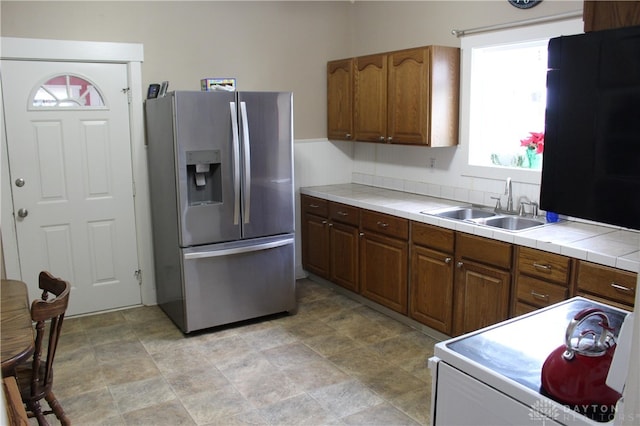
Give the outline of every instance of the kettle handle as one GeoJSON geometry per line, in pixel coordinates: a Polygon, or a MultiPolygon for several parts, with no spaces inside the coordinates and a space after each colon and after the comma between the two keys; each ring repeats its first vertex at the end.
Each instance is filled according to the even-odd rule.
{"type": "MultiPolygon", "coordinates": [[[[573,319],[568,325],[565,336],[565,341],[566,349],[562,356],[568,360],[573,358],[576,351],[580,352],[577,346],[575,347],[572,345],[571,340],[576,328],[586,320],[593,316],[597,316],[601,318],[598,324],[603,328],[595,347],[598,351],[590,352],[585,355],[596,356],[603,355],[611,345],[609,340],[613,337],[612,333],[612,329],[609,325],[609,320],[606,314],[600,308],[586,308],[576,314],[573,319]]],[[[583,336],[587,334],[595,335],[594,330],[586,330],[578,339],[578,344],[583,336]]]]}

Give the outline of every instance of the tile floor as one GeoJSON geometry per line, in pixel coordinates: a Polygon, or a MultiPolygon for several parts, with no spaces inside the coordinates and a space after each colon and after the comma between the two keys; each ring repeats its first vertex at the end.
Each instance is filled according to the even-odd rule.
{"type": "MultiPolygon", "coordinates": [[[[184,336],[158,307],[145,307],[65,320],[56,362],[55,392],[74,425],[240,425],[423,425],[429,423],[431,379],[426,360],[432,353],[435,340],[419,331],[400,323],[326,287],[306,279],[298,281],[299,309],[298,314],[274,316],[261,321],[214,329],[184,336]]],[[[54,416],[47,416],[53,424],[59,424],[54,416]]]]}

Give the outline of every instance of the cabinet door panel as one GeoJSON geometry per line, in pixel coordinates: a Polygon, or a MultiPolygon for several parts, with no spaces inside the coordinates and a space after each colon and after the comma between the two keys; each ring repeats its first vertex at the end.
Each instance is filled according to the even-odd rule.
{"type": "Polygon", "coordinates": [[[380,142],[384,140],[386,134],[387,112],[387,55],[372,55],[370,56],[356,58],[354,101],[354,128],[356,140],[363,141],[380,142]]]}
{"type": "Polygon", "coordinates": [[[310,214],[305,214],[303,218],[302,251],[302,264],[305,269],[324,278],[329,278],[329,241],[328,220],[322,217],[310,214]]]}
{"type": "Polygon", "coordinates": [[[330,241],[331,247],[330,251],[331,275],[331,281],[347,289],[357,293],[359,291],[358,280],[358,257],[359,229],[353,226],[344,225],[337,223],[333,223],[330,229],[330,241]]]}
{"type": "Polygon", "coordinates": [[[328,139],[353,140],[353,65],[354,59],[348,59],[328,62],[327,67],[327,109],[328,139]]]}
{"type": "Polygon", "coordinates": [[[464,261],[461,266],[457,268],[455,282],[455,304],[456,308],[454,328],[454,334],[458,335],[485,327],[507,319],[509,311],[510,273],[505,271],[468,261],[464,261]]]}
{"type": "Polygon", "coordinates": [[[426,144],[428,140],[429,80],[429,48],[420,48],[395,52],[389,55],[388,88],[387,110],[388,114],[388,133],[389,141],[393,143],[414,144],[426,144]]]}
{"type": "Polygon", "coordinates": [[[360,271],[362,295],[372,300],[400,313],[407,314],[407,291],[408,279],[407,274],[408,264],[408,243],[406,242],[369,233],[363,236],[360,241],[360,271]]]}
{"type": "Polygon", "coordinates": [[[411,275],[410,317],[428,326],[446,334],[451,334],[453,311],[453,277],[452,256],[415,245],[412,248],[411,275]]]}

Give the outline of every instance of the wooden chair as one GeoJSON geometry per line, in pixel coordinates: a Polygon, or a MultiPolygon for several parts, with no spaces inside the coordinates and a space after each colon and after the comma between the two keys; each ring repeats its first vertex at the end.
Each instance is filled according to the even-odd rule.
{"type": "Polygon", "coordinates": [[[36,326],[35,349],[31,366],[27,363],[23,364],[17,368],[17,379],[19,384],[22,401],[26,404],[28,416],[37,418],[39,426],[49,425],[44,416],[53,413],[64,426],[71,424],[62,407],[57,400],[52,390],[53,380],[53,363],[64,317],[68,304],[71,284],[61,279],[53,277],[50,273],[44,271],[39,274],[39,288],[43,290],[42,300],[34,300],[31,306],[31,316],[36,326]],[[43,346],[45,338],[45,326],[48,322],[49,329],[48,342],[46,346],[46,358],[42,359],[43,346]],[[52,411],[43,411],[39,401],[44,398],[48,403],[52,411]],[[48,300],[50,293],[56,297],[48,300]]]}

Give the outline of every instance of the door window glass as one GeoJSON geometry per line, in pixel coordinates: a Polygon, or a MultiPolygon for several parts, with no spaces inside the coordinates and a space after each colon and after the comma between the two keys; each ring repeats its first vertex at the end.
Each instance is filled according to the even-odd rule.
{"type": "Polygon", "coordinates": [[[67,109],[101,108],[105,108],[105,102],[103,97],[98,88],[91,82],[81,77],[70,74],[58,75],[48,79],[33,90],[30,105],[30,109],[52,109],[63,108],[67,109]]]}

